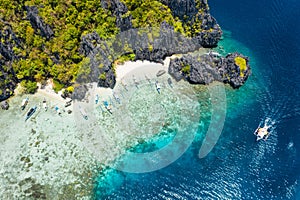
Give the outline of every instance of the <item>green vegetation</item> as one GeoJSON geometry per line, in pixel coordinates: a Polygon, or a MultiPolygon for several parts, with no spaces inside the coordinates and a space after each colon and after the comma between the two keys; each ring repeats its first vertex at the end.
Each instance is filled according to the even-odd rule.
{"type": "MultiPolygon", "coordinates": [[[[14,48],[14,53],[23,58],[19,60],[15,60],[12,65],[16,73],[17,77],[23,84],[27,91],[34,91],[30,83],[35,81],[39,82],[49,78],[56,79],[55,89],[58,90],[75,82],[75,80],[81,67],[83,56],[79,52],[80,43],[82,36],[90,32],[95,31],[104,39],[112,37],[119,31],[115,24],[116,19],[109,10],[102,9],[99,1],[43,1],[39,0],[23,1],[15,1],[2,0],[0,6],[0,18],[11,25],[14,32],[23,42],[22,47],[14,48]],[[27,13],[22,7],[26,5],[36,5],[39,11],[38,15],[42,17],[43,21],[53,29],[54,37],[48,40],[40,35],[40,30],[34,30],[28,20],[25,21],[27,13]],[[60,56],[58,63],[54,63],[53,59],[55,54],[60,56]]],[[[4,31],[5,27],[4,23],[0,21],[0,30],[4,31]]]]}
{"type": "Polygon", "coordinates": [[[28,94],[32,94],[36,92],[37,88],[37,84],[38,83],[27,80],[24,80],[21,82],[21,86],[24,87],[25,91],[24,92],[28,94]]]}
{"type": "MultiPolygon", "coordinates": [[[[102,9],[100,1],[93,0],[75,1],[39,0],[1,0],[0,7],[0,29],[1,35],[5,35],[5,31],[10,27],[19,39],[19,46],[11,37],[8,39],[1,38],[1,43],[8,42],[14,45],[13,51],[21,59],[16,59],[10,64],[26,92],[31,93],[36,90],[36,82],[43,82],[51,77],[54,81],[56,92],[66,87],[74,86],[77,76],[85,76],[89,71],[89,58],[85,58],[79,51],[81,41],[83,36],[94,31],[98,33],[101,39],[108,39],[108,47],[110,47],[109,41],[112,41],[119,32],[116,22],[116,18],[110,9],[102,9]],[[36,6],[38,9],[38,14],[43,21],[44,25],[49,25],[55,34],[51,37],[43,37],[39,29],[35,30],[27,18],[27,13],[23,6],[36,6]]],[[[151,27],[159,27],[162,22],[165,21],[174,27],[175,31],[182,33],[188,36],[192,36],[200,32],[200,23],[195,16],[196,23],[183,22],[172,15],[170,8],[160,2],[160,0],[120,0],[128,7],[129,11],[121,17],[125,18],[132,14],[132,23],[134,28],[151,27]]],[[[135,59],[135,54],[128,44],[122,47],[127,54],[117,57],[117,60],[112,60],[116,64],[135,59]]],[[[151,52],[153,48],[152,41],[159,36],[159,29],[153,29],[152,33],[148,35],[149,41],[148,47],[151,52]]],[[[184,67],[183,72],[188,73],[191,67],[184,67]]],[[[99,78],[105,80],[105,74],[101,74],[99,78]]],[[[197,0],[197,5],[202,13],[202,8],[197,0]]],[[[5,74],[9,70],[4,70],[5,74]]]]}
{"type": "Polygon", "coordinates": [[[186,74],[189,74],[190,72],[191,66],[187,64],[182,68],[182,70],[181,71],[186,74]]]}
{"type": "Polygon", "coordinates": [[[66,88],[66,91],[69,93],[73,93],[74,91],[74,87],[72,86],[70,86],[66,88]]]}
{"type": "Polygon", "coordinates": [[[99,75],[99,79],[104,80],[106,80],[106,73],[103,73],[99,75]]]}
{"type": "Polygon", "coordinates": [[[246,60],[243,58],[238,56],[234,58],[235,62],[235,63],[238,67],[239,65],[240,71],[240,76],[243,77],[244,77],[244,72],[247,68],[246,60]]]}
{"type": "Polygon", "coordinates": [[[182,24],[177,18],[175,19],[172,14],[171,10],[167,6],[156,0],[123,0],[127,6],[133,19],[132,22],[134,27],[138,28],[145,27],[160,27],[160,24],[164,21],[165,21],[174,27],[176,31],[183,33],[183,29],[182,24]]]}
{"type": "Polygon", "coordinates": [[[55,92],[57,92],[63,89],[64,87],[65,86],[58,81],[57,80],[53,80],[54,86],[54,88],[53,88],[55,92]]]}

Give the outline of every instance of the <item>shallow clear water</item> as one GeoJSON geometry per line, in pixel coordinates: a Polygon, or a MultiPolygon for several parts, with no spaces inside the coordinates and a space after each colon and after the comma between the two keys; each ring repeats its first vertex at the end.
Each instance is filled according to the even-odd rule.
{"type": "MultiPolygon", "coordinates": [[[[298,1],[242,1],[232,0],[230,1],[210,1],[211,12],[217,19],[223,29],[231,31],[224,34],[224,39],[217,50],[222,53],[227,52],[238,51],[250,57],[253,73],[245,85],[238,90],[226,89],[227,103],[227,110],[225,124],[219,141],[210,154],[202,159],[198,158],[199,149],[210,123],[211,107],[207,107],[206,112],[201,112],[201,117],[194,141],[188,150],[177,161],[166,167],[154,172],[141,174],[126,173],[110,169],[99,175],[95,184],[95,195],[97,199],[299,199],[300,163],[299,151],[300,131],[299,63],[300,43],[299,36],[299,14],[296,10],[300,6],[298,1]],[[274,123],[271,135],[267,141],[255,142],[253,132],[259,124],[264,122],[266,118],[270,118],[274,123]]],[[[161,143],[165,146],[164,139],[137,145],[133,150],[138,151],[144,148],[148,150],[157,146],[151,144],[161,143]]],[[[200,103],[209,104],[208,95],[206,100],[201,98],[200,103]]]]}

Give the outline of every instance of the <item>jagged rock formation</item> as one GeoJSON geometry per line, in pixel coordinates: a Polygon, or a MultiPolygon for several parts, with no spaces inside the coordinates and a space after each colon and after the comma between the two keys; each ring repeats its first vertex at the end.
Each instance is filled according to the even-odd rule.
{"type": "Polygon", "coordinates": [[[207,2],[203,2],[203,1],[199,5],[197,9],[197,3],[200,3],[198,0],[198,2],[195,0],[160,0],[161,2],[169,7],[174,15],[175,16],[179,17],[182,21],[188,21],[192,19],[199,11],[199,9],[206,9],[207,7],[207,2]],[[201,4],[201,8],[199,7],[201,4]]]}
{"type": "Polygon", "coordinates": [[[172,11],[173,14],[180,19],[189,26],[193,26],[200,23],[199,32],[195,36],[201,46],[210,48],[211,47],[216,47],[222,35],[222,31],[215,18],[210,15],[209,11],[209,7],[206,0],[161,0],[161,2],[168,6],[172,11]]]}
{"type": "Polygon", "coordinates": [[[35,6],[25,6],[25,10],[27,11],[27,19],[30,21],[31,25],[38,34],[39,32],[41,36],[44,37],[48,40],[53,36],[54,36],[54,33],[48,24],[44,23],[44,22],[40,16],[38,14],[38,8],[35,6]]]}
{"type": "Polygon", "coordinates": [[[15,88],[17,84],[17,79],[13,70],[11,66],[11,61],[12,61],[17,58],[13,51],[13,46],[21,47],[20,42],[20,41],[16,36],[12,30],[11,26],[8,23],[1,21],[4,25],[1,31],[0,32],[0,101],[2,101],[8,98],[12,95],[15,88]]]}
{"type": "Polygon", "coordinates": [[[102,41],[97,33],[93,31],[93,33],[87,35],[83,37],[82,42],[80,48],[80,52],[89,58],[89,62],[87,66],[87,71],[90,73],[81,75],[77,78],[77,82],[82,83],[98,82],[98,85],[102,87],[107,87],[113,88],[116,82],[115,75],[112,67],[113,59],[109,57],[114,54],[105,41],[102,41]],[[101,73],[103,75],[100,77],[101,73]]]}
{"type": "Polygon", "coordinates": [[[250,75],[251,73],[251,68],[249,64],[249,58],[242,55],[236,52],[234,53],[229,54],[218,63],[217,67],[220,74],[224,83],[228,83],[234,88],[238,88],[243,85],[250,75]],[[237,64],[236,58],[241,58],[245,59],[247,67],[243,69],[243,67],[242,67],[237,64]]]}
{"type": "MultiPolygon", "coordinates": [[[[13,31],[11,25],[7,22],[0,19],[1,24],[0,39],[0,102],[8,98],[13,95],[15,87],[17,86],[18,80],[14,71],[11,65],[13,61],[20,58],[15,54],[14,50],[14,46],[23,50],[22,43],[23,41],[19,39],[13,31]]],[[[50,39],[54,34],[52,30],[49,25],[45,24],[42,19],[38,15],[38,11],[37,7],[33,6],[26,6],[24,7],[27,12],[27,18],[30,22],[35,31],[47,39],[50,39]]]]}
{"type": "Polygon", "coordinates": [[[3,101],[0,103],[0,107],[4,110],[8,110],[9,109],[9,105],[7,101],[3,101]]]}
{"type": "Polygon", "coordinates": [[[82,40],[80,50],[84,55],[89,57],[90,61],[89,65],[90,69],[90,74],[78,77],[77,81],[81,83],[98,82],[98,85],[102,87],[107,87],[114,88],[116,76],[113,72],[113,62],[120,56],[130,53],[135,53],[135,60],[148,60],[154,62],[163,63],[165,57],[180,53],[186,53],[194,51],[200,48],[201,46],[195,38],[188,38],[174,31],[174,28],[163,21],[160,28],[155,29],[155,28],[144,29],[142,34],[140,30],[134,29],[122,32],[118,35],[117,35],[115,39],[106,41],[101,39],[98,34],[94,32],[83,37],[82,40]],[[98,77],[102,74],[106,76],[101,79],[98,77]],[[127,47],[127,50],[123,48],[126,43],[127,47]],[[154,37],[155,34],[159,36],[154,37]]]}
{"type": "Polygon", "coordinates": [[[114,88],[115,82],[115,76],[113,72],[113,61],[122,55],[129,53],[135,53],[135,60],[146,60],[154,62],[162,63],[165,58],[174,54],[183,54],[194,51],[202,47],[201,43],[199,41],[199,37],[190,38],[186,37],[179,33],[175,32],[173,27],[165,22],[163,22],[159,28],[154,28],[144,29],[142,34],[140,30],[133,29],[122,32],[113,40],[103,41],[96,32],[94,32],[83,37],[81,43],[80,52],[89,57],[90,59],[90,74],[78,78],[79,83],[98,82],[98,86],[114,88]],[[105,74],[105,76],[100,80],[98,75],[105,74]],[[130,51],[124,49],[125,43],[130,51]],[[84,79],[83,77],[88,77],[88,79],[84,79]],[[100,63],[102,67],[99,68],[100,63]]]}
{"type": "Polygon", "coordinates": [[[220,57],[215,54],[210,54],[199,56],[193,56],[188,54],[170,61],[169,72],[177,81],[183,79],[193,84],[208,84],[214,81],[219,81],[224,83],[228,83],[234,88],[238,88],[243,85],[249,76],[251,69],[249,63],[249,58],[242,55],[238,53],[232,53],[234,54],[229,54],[225,57],[220,57]],[[245,66],[239,66],[239,64],[236,60],[236,58],[239,58],[245,62],[245,66]]]}
{"type": "Polygon", "coordinates": [[[180,53],[182,54],[194,51],[200,48],[202,46],[193,38],[188,38],[174,31],[174,28],[165,22],[163,22],[158,30],[150,30],[150,34],[152,32],[159,31],[159,36],[152,41],[152,38],[149,38],[147,34],[140,35],[136,32],[132,34],[134,34],[134,40],[130,40],[129,42],[136,56],[135,60],[148,60],[154,62],[163,63],[163,61],[166,57],[171,55],[180,53]]]}
{"type": "Polygon", "coordinates": [[[125,15],[128,11],[128,9],[124,3],[119,0],[104,0],[106,1],[101,1],[101,4],[102,8],[110,10],[117,19],[116,20],[116,24],[119,29],[120,27],[120,31],[125,31],[131,28],[132,28],[132,21],[131,23],[132,16],[130,15],[125,17],[122,15],[125,15]]]}

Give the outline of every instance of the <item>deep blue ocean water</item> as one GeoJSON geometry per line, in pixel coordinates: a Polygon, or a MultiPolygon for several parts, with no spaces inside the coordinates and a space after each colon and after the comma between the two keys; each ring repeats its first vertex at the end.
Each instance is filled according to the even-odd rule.
{"type": "Polygon", "coordinates": [[[217,144],[209,155],[202,159],[198,159],[198,152],[209,123],[209,117],[203,119],[205,122],[192,145],[182,157],[167,167],[151,173],[137,174],[124,173],[109,169],[106,176],[99,178],[95,186],[95,194],[97,199],[300,199],[300,45],[300,2],[295,0],[275,0],[245,1],[231,0],[223,1],[211,0],[209,2],[212,14],[224,30],[224,39],[220,43],[225,52],[239,51],[251,58],[252,75],[243,87],[234,91],[227,89],[227,102],[228,108],[224,128],[217,144]],[[256,142],[252,131],[268,117],[274,122],[272,134],[266,142],[256,142]]]}

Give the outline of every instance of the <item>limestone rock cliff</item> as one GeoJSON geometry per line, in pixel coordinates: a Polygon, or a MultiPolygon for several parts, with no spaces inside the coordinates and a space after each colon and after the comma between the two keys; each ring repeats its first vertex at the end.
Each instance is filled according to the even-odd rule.
{"type": "Polygon", "coordinates": [[[161,0],[161,2],[168,6],[172,11],[173,14],[180,19],[189,26],[195,26],[199,28],[198,32],[195,36],[198,42],[201,46],[210,48],[212,47],[216,47],[222,35],[222,31],[215,18],[209,14],[209,7],[206,0],[161,0]]]}
{"type": "Polygon", "coordinates": [[[128,11],[128,9],[124,3],[119,0],[102,0],[101,3],[102,8],[110,10],[117,19],[116,20],[116,24],[119,29],[120,27],[120,31],[125,31],[131,28],[132,28],[132,24],[131,19],[132,19],[131,15],[125,17],[122,15],[125,15],[128,11]]]}
{"type": "Polygon", "coordinates": [[[4,26],[3,26],[1,31],[0,32],[0,101],[4,100],[10,97],[13,93],[18,81],[15,75],[15,73],[11,66],[11,62],[15,59],[17,59],[17,57],[14,53],[13,48],[16,46],[21,48],[21,42],[16,36],[11,27],[9,23],[2,21],[1,21],[4,26]]]}
{"type": "Polygon", "coordinates": [[[227,56],[221,57],[217,54],[212,53],[205,55],[197,56],[193,56],[188,54],[170,61],[169,72],[177,81],[183,79],[193,84],[208,84],[214,81],[219,81],[224,83],[228,83],[232,88],[238,88],[243,85],[248,78],[250,74],[251,70],[249,63],[249,58],[237,53],[228,54],[227,56]]]}
{"type": "Polygon", "coordinates": [[[40,16],[38,14],[38,8],[35,6],[25,6],[25,10],[27,11],[27,19],[30,21],[31,25],[37,33],[38,33],[43,37],[44,37],[48,40],[55,35],[54,34],[54,33],[50,26],[44,22],[40,16]]]}

